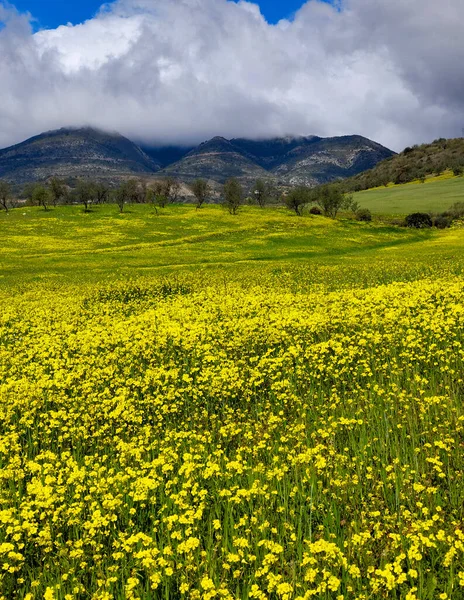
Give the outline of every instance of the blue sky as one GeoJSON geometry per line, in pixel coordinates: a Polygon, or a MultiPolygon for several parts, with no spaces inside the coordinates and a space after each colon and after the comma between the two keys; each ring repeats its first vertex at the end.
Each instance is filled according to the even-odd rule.
{"type": "MultiPolygon", "coordinates": [[[[98,10],[104,0],[12,0],[12,3],[21,11],[28,11],[38,20],[37,24],[38,28],[54,28],[60,25],[70,22],[74,24],[82,22],[92,17],[98,10]]],[[[257,0],[263,13],[269,22],[274,23],[283,18],[289,17],[304,4],[304,0],[257,0]]]]}

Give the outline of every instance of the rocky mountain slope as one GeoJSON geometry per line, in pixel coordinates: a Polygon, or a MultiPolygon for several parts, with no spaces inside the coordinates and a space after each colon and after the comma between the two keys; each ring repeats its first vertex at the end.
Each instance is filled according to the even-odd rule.
{"type": "Polygon", "coordinates": [[[228,139],[216,137],[201,144],[196,148],[168,147],[142,148],[118,134],[110,134],[90,128],[77,129],[62,129],[42,134],[15,146],[0,151],[0,177],[18,183],[44,180],[54,175],[68,180],[81,176],[99,179],[118,179],[129,175],[152,176],[172,176],[187,183],[199,177],[223,184],[229,177],[238,177],[246,186],[259,178],[268,179],[281,186],[306,184],[315,185],[352,176],[374,166],[394,153],[381,145],[361,136],[322,138],[316,136],[275,138],[266,140],[228,139]]]}
{"type": "Polygon", "coordinates": [[[160,169],[160,165],[150,158],[134,143],[117,133],[111,134],[89,128],[73,129],[64,128],[59,130],[45,133],[0,151],[0,177],[19,183],[44,180],[53,175],[67,179],[82,176],[98,179],[118,178],[125,175],[154,173],[160,169]]]}
{"type": "Polygon", "coordinates": [[[392,151],[364,137],[355,135],[346,137],[322,138],[314,136],[277,138],[268,140],[226,139],[218,137],[204,143],[189,152],[177,162],[166,167],[163,172],[187,181],[200,177],[223,183],[229,177],[237,177],[246,183],[259,178],[271,179],[276,183],[282,185],[315,185],[352,176],[375,166],[378,162],[394,155],[392,151]]]}

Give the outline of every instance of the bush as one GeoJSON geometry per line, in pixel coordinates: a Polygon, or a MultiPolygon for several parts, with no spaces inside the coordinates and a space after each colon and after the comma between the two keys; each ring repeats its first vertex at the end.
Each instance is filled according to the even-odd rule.
{"type": "Polygon", "coordinates": [[[453,167],[453,172],[454,176],[462,176],[464,173],[464,167],[460,165],[458,165],[453,167]]]}
{"type": "Polygon", "coordinates": [[[409,227],[421,229],[422,228],[431,228],[433,225],[432,219],[430,215],[426,213],[414,213],[407,216],[405,220],[406,226],[409,227]]]}
{"type": "Polygon", "coordinates": [[[322,215],[322,213],[321,209],[315,206],[316,207],[312,207],[309,212],[313,215],[322,215]]]}
{"type": "Polygon", "coordinates": [[[439,215],[434,218],[433,223],[434,227],[441,229],[449,228],[453,222],[453,218],[450,216],[444,215],[439,215]]]}
{"type": "Polygon", "coordinates": [[[368,222],[372,221],[372,215],[369,209],[364,208],[360,208],[356,213],[355,215],[357,220],[359,221],[368,222]]]}

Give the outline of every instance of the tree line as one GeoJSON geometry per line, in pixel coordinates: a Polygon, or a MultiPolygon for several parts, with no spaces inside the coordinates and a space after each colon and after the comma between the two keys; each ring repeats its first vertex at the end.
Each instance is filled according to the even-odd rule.
{"type": "MultiPolygon", "coordinates": [[[[298,216],[302,216],[304,211],[312,206],[309,212],[313,214],[321,214],[335,219],[341,210],[350,210],[362,220],[371,220],[369,211],[362,211],[352,197],[343,193],[339,185],[334,184],[312,188],[305,186],[296,187],[289,190],[280,190],[271,182],[258,178],[251,187],[244,187],[238,179],[232,178],[225,181],[220,198],[207,180],[199,178],[189,184],[188,188],[195,199],[196,208],[200,209],[207,203],[219,201],[234,216],[244,204],[254,204],[262,208],[272,204],[285,205],[298,216]]],[[[181,196],[182,184],[174,178],[169,177],[149,182],[142,179],[131,178],[112,186],[108,182],[79,179],[71,186],[57,177],[53,177],[45,183],[31,183],[24,186],[21,193],[22,200],[29,205],[40,206],[45,210],[61,204],[81,204],[85,212],[89,212],[92,206],[108,203],[115,203],[122,214],[127,204],[151,204],[157,210],[170,204],[178,202],[181,196]]],[[[7,211],[14,206],[12,187],[6,180],[0,180],[0,206],[7,211]]]]}

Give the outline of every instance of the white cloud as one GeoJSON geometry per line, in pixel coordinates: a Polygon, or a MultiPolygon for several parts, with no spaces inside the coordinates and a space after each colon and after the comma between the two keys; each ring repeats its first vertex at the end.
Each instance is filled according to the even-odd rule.
{"type": "Polygon", "coordinates": [[[0,148],[42,131],[63,126],[91,125],[118,131],[134,139],[147,142],[198,142],[215,135],[252,137],[291,134],[335,135],[360,133],[396,149],[435,137],[459,135],[464,124],[464,43],[462,39],[461,0],[343,0],[339,9],[317,0],[309,0],[291,21],[281,21],[276,27],[267,23],[254,3],[222,0],[123,0],[104,6],[96,17],[78,26],[69,25],[33,34],[28,19],[0,0],[0,20],[6,23],[0,34],[0,148]]]}

